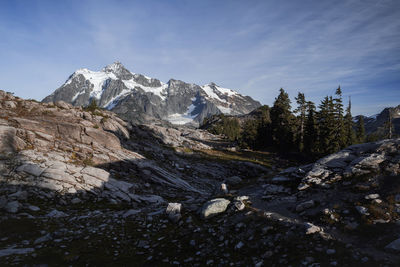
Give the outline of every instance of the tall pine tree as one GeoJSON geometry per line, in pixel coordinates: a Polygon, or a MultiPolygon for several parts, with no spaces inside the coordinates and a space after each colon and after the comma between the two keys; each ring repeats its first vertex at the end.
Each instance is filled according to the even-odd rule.
{"type": "Polygon", "coordinates": [[[304,147],[304,131],[306,119],[307,101],[306,103],[305,97],[303,93],[299,92],[297,97],[295,98],[298,106],[296,110],[294,112],[298,114],[297,118],[298,120],[298,128],[296,134],[296,142],[298,145],[298,149],[300,152],[303,151],[304,147]]]}
{"type": "Polygon", "coordinates": [[[318,131],[316,119],[316,108],[314,103],[308,100],[307,105],[307,116],[305,125],[304,138],[304,151],[308,153],[314,154],[318,152],[318,131]]]}
{"type": "Polygon", "coordinates": [[[333,98],[326,96],[321,102],[319,109],[318,115],[319,133],[319,151],[323,154],[328,154],[333,153],[337,150],[337,145],[335,141],[336,135],[336,130],[337,128],[335,124],[335,114],[333,98]]]}
{"type": "Polygon", "coordinates": [[[272,135],[273,141],[278,148],[282,150],[287,150],[293,148],[293,133],[292,126],[293,116],[291,112],[291,102],[287,93],[281,87],[280,93],[276,99],[272,108],[271,109],[271,119],[272,135]]]}
{"type": "Polygon", "coordinates": [[[345,142],[344,121],[342,97],[342,93],[340,85],[336,90],[335,94],[335,98],[333,100],[334,108],[335,130],[335,137],[332,144],[334,151],[337,151],[344,147],[345,147],[346,140],[345,142]]]}
{"type": "Polygon", "coordinates": [[[360,143],[364,143],[366,138],[365,135],[365,131],[364,120],[363,116],[359,116],[358,118],[357,129],[357,141],[360,143]]]}
{"type": "Polygon", "coordinates": [[[346,110],[346,114],[344,118],[344,121],[345,143],[344,142],[345,147],[352,145],[355,141],[356,138],[355,135],[353,127],[353,120],[351,112],[351,99],[349,99],[349,102],[346,110]]]}

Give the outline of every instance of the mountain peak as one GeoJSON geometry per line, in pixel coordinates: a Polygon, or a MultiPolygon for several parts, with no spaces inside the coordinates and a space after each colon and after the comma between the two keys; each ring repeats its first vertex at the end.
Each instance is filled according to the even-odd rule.
{"type": "Polygon", "coordinates": [[[104,69],[103,67],[103,71],[110,72],[119,72],[124,69],[125,69],[125,68],[121,62],[117,61],[114,62],[114,63],[107,65],[104,69]]]}

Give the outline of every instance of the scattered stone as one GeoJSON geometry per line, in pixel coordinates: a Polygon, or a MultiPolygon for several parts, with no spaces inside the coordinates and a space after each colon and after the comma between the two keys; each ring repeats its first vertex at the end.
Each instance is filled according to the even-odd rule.
{"type": "Polygon", "coordinates": [[[235,248],[237,249],[241,249],[244,245],[245,244],[241,241],[237,244],[236,244],[235,248]]]}
{"type": "Polygon", "coordinates": [[[372,203],[377,204],[381,204],[383,201],[380,199],[374,199],[373,198],[372,203]]]}
{"type": "Polygon", "coordinates": [[[236,208],[236,209],[240,211],[244,209],[245,207],[245,205],[243,201],[236,201],[235,200],[234,205],[236,208]]]}
{"type": "Polygon", "coordinates": [[[306,233],[307,235],[317,233],[322,232],[322,229],[319,227],[311,223],[308,222],[304,224],[306,229],[306,233]]]}
{"type": "Polygon", "coordinates": [[[236,201],[245,201],[250,199],[249,196],[238,196],[233,199],[236,201]]]}
{"type": "Polygon", "coordinates": [[[68,216],[67,214],[61,211],[59,211],[55,209],[53,210],[46,215],[47,217],[56,218],[64,217],[68,216]]]}
{"type": "Polygon", "coordinates": [[[362,215],[371,215],[368,213],[368,209],[365,207],[361,206],[357,206],[355,207],[358,212],[362,215]]]}
{"type": "Polygon", "coordinates": [[[175,223],[179,221],[181,217],[181,212],[182,204],[180,203],[168,203],[168,205],[166,209],[166,214],[167,214],[169,219],[173,222],[175,222],[175,223]]]}
{"type": "Polygon", "coordinates": [[[8,202],[5,206],[5,210],[10,213],[17,213],[19,209],[20,205],[21,204],[17,201],[11,201],[13,202],[8,202]]]}
{"type": "Polygon", "coordinates": [[[82,200],[81,199],[76,197],[77,198],[73,198],[71,201],[72,204],[78,204],[82,202],[82,200]]]}
{"type": "Polygon", "coordinates": [[[221,186],[221,192],[225,194],[229,193],[228,192],[228,189],[226,184],[224,183],[222,183],[221,186]]]}
{"type": "Polygon", "coordinates": [[[32,205],[30,205],[29,204],[28,209],[35,212],[40,210],[40,208],[36,206],[32,205]]]}
{"type": "Polygon", "coordinates": [[[371,200],[376,199],[380,197],[379,194],[370,194],[366,196],[365,197],[366,200],[371,200]]]}
{"type": "Polygon", "coordinates": [[[313,207],[315,206],[315,204],[314,200],[310,200],[305,202],[304,202],[297,205],[296,207],[296,211],[299,212],[300,212],[313,207]]]}

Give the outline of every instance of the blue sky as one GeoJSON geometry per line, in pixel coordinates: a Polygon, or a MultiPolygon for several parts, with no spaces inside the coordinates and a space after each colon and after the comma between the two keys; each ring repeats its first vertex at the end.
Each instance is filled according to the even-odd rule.
{"type": "Polygon", "coordinates": [[[18,96],[40,100],[57,88],[78,68],[97,70],[117,60],[122,62],[129,70],[166,81],[173,78],[202,85],[212,81],[223,87],[232,88],[265,104],[272,104],[281,86],[294,98],[298,91],[304,92],[307,98],[318,103],[324,96],[333,94],[339,83],[343,89],[345,98],[351,95],[354,114],[372,115],[387,106],[400,105],[400,1],[393,0],[369,1],[242,1],[88,1],[38,1],[0,0],[0,89],[13,92],[18,96]]]}

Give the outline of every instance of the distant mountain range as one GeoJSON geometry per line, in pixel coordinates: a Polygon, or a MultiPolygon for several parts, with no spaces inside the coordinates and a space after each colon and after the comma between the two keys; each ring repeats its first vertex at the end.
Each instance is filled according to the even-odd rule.
{"type": "Polygon", "coordinates": [[[43,102],[54,102],[62,100],[75,106],[87,106],[92,100],[96,100],[99,106],[117,113],[124,119],[136,122],[147,122],[153,119],[161,119],[177,125],[190,124],[198,125],[206,117],[216,114],[240,115],[248,113],[262,105],[248,96],[244,96],[230,89],[223,88],[213,83],[202,86],[172,79],[165,83],[157,79],[147,77],[140,74],[135,74],[126,69],[121,63],[116,62],[98,71],[93,71],[86,69],[79,69],[72,74],[63,85],[50,95],[43,99],[43,102]]]}

